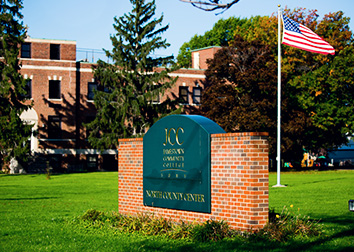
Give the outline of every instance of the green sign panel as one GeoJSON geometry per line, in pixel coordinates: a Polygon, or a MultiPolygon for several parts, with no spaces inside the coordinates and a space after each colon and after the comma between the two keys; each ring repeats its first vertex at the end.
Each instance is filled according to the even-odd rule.
{"type": "Polygon", "coordinates": [[[148,206],[191,211],[211,213],[211,181],[210,134],[226,132],[219,125],[207,118],[195,115],[171,115],[163,118],[153,125],[145,135],[143,141],[143,181],[144,205],[148,206]]]}

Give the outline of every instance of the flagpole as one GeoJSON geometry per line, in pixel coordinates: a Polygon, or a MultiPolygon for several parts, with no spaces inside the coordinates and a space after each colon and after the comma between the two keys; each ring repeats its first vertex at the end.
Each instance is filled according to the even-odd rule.
{"type": "Polygon", "coordinates": [[[277,183],[274,187],[283,187],[280,182],[281,159],[281,9],[279,4],[278,7],[278,76],[277,97],[277,147],[277,183]]]}

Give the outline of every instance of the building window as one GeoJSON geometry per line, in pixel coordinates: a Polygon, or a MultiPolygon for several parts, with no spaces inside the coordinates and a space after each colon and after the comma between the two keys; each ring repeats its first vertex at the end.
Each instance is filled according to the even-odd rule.
{"type": "Polygon", "coordinates": [[[58,44],[50,44],[50,59],[55,60],[60,60],[60,45],[58,44]]]}
{"type": "Polygon", "coordinates": [[[61,118],[58,116],[48,116],[48,139],[60,139],[62,138],[61,123],[61,118]]]}
{"type": "Polygon", "coordinates": [[[193,103],[196,104],[201,104],[201,102],[202,88],[200,87],[194,87],[193,90],[193,103]]]}
{"type": "Polygon", "coordinates": [[[61,82],[58,80],[50,80],[49,83],[49,99],[61,99],[61,82]]]}
{"type": "Polygon", "coordinates": [[[25,92],[24,97],[26,99],[31,99],[32,97],[32,81],[33,80],[29,79],[27,81],[26,79],[26,84],[24,88],[25,92]]]}
{"type": "Polygon", "coordinates": [[[90,171],[96,171],[98,168],[98,156],[96,155],[87,155],[87,170],[90,171]]]}
{"type": "Polygon", "coordinates": [[[87,100],[94,100],[94,90],[97,90],[102,91],[106,93],[112,93],[112,90],[107,87],[97,83],[98,82],[88,82],[88,89],[87,96],[87,100]]]}
{"type": "Polygon", "coordinates": [[[88,84],[88,88],[87,99],[90,100],[94,100],[94,90],[98,90],[97,89],[98,84],[95,82],[89,82],[88,84]]]}
{"type": "Polygon", "coordinates": [[[188,104],[189,104],[188,95],[188,87],[182,86],[180,86],[179,89],[179,97],[183,103],[188,104]]]}
{"type": "Polygon", "coordinates": [[[21,58],[31,58],[31,44],[29,43],[23,43],[21,46],[21,58]]]}

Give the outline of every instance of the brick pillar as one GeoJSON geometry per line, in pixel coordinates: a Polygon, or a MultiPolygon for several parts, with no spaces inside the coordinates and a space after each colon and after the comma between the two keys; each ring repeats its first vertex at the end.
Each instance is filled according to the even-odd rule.
{"type": "Polygon", "coordinates": [[[138,213],[143,205],[143,138],[137,138],[135,139],[125,139],[119,140],[118,156],[119,182],[118,186],[119,194],[118,192],[119,201],[118,208],[120,213],[130,214],[134,214],[138,213]]]}
{"type": "Polygon", "coordinates": [[[262,228],[266,223],[268,219],[268,150],[267,133],[232,133],[230,134],[218,134],[212,135],[211,147],[212,183],[212,207],[213,215],[218,217],[218,219],[224,219],[228,221],[230,225],[244,230],[257,229],[262,228]]]}

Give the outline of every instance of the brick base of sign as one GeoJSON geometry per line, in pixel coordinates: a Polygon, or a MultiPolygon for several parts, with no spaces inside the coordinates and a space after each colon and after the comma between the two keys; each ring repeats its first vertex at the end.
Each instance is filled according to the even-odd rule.
{"type": "Polygon", "coordinates": [[[248,231],[261,229],[268,222],[268,149],[267,133],[238,133],[216,134],[211,135],[211,214],[170,209],[150,207],[143,205],[143,138],[131,139],[120,139],[118,152],[119,154],[119,178],[118,209],[121,214],[135,215],[139,213],[152,213],[176,221],[203,222],[210,219],[226,221],[232,228],[244,231],[248,231]]]}

